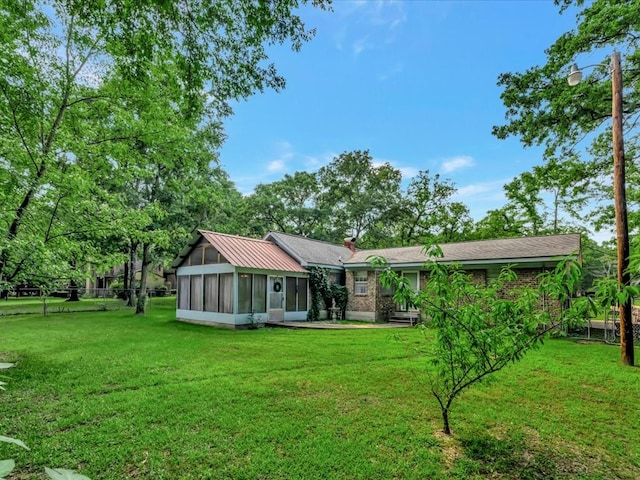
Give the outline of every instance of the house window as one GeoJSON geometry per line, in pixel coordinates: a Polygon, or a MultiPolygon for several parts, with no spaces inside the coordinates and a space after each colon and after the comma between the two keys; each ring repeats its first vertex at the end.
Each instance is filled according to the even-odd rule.
{"type": "MultiPolygon", "coordinates": [[[[401,276],[404,278],[407,283],[410,290],[417,293],[419,286],[419,276],[418,272],[401,272],[401,276]]],[[[405,302],[402,303],[395,306],[400,311],[410,311],[415,310],[415,307],[405,302]]]]}
{"type": "Polygon", "coordinates": [[[189,310],[189,300],[190,280],[190,276],[178,276],[178,308],[184,310],[189,310]]]}
{"type": "Polygon", "coordinates": [[[247,273],[238,273],[238,313],[251,313],[252,293],[252,275],[247,273]]]}
{"type": "Polygon", "coordinates": [[[201,275],[192,275],[190,278],[190,310],[201,311],[203,310],[203,291],[202,286],[203,284],[201,275]]]}
{"type": "Polygon", "coordinates": [[[308,291],[306,278],[290,277],[286,277],[286,311],[306,311],[308,303],[307,296],[308,291]]]}
{"type": "Polygon", "coordinates": [[[308,282],[307,278],[298,278],[298,311],[306,311],[308,307],[308,301],[307,297],[308,293],[308,289],[307,286],[308,282]]]}
{"type": "Polygon", "coordinates": [[[206,246],[204,250],[204,263],[207,264],[212,264],[219,263],[218,253],[216,249],[210,246],[206,246]]]}
{"type": "Polygon", "coordinates": [[[189,256],[189,265],[202,265],[203,261],[203,248],[201,247],[195,247],[189,256]]]}
{"type": "Polygon", "coordinates": [[[218,274],[208,274],[204,276],[204,310],[208,312],[218,312],[218,274]]]}
{"type": "Polygon", "coordinates": [[[368,295],[368,271],[358,271],[354,273],[354,295],[368,295]]]}
{"type": "Polygon", "coordinates": [[[219,274],[219,313],[233,313],[233,273],[219,274]]]}
{"type": "Polygon", "coordinates": [[[253,277],[252,309],[253,312],[266,312],[266,302],[267,280],[267,275],[262,275],[254,274],[253,277]]]}
{"type": "Polygon", "coordinates": [[[383,297],[391,297],[395,294],[395,290],[392,284],[391,286],[385,287],[381,281],[380,286],[380,295],[383,297]]]}
{"type": "Polygon", "coordinates": [[[266,299],[267,275],[240,273],[238,276],[238,313],[262,312],[266,312],[266,299]]]}

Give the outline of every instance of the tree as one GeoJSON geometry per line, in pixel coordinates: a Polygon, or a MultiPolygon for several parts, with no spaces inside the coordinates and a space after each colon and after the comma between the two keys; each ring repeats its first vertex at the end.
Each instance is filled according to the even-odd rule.
{"type": "MultiPolygon", "coordinates": [[[[545,145],[545,158],[579,158],[588,164],[584,171],[589,177],[585,179],[588,183],[602,172],[602,178],[612,179],[611,145],[612,139],[608,126],[612,108],[611,50],[625,51],[625,67],[622,73],[624,86],[623,127],[627,145],[638,145],[640,105],[640,54],[637,47],[640,40],[640,18],[637,14],[638,6],[636,0],[623,0],[616,2],[596,0],[585,6],[583,1],[558,0],[562,11],[577,8],[577,28],[564,34],[546,51],[547,63],[540,67],[533,67],[522,73],[504,73],[497,82],[505,88],[501,96],[507,110],[507,124],[494,127],[493,133],[501,138],[517,134],[525,145],[545,145]],[[570,65],[584,54],[596,55],[602,59],[601,65],[594,68],[583,83],[570,88],[566,80],[570,65]],[[579,149],[584,138],[591,141],[589,148],[579,149]],[[589,158],[583,158],[585,150],[589,158]]],[[[623,337],[621,341],[621,355],[623,363],[633,366],[634,356],[629,299],[623,308],[623,337]]],[[[631,170],[635,162],[628,161],[637,154],[632,147],[627,153],[626,166],[631,170]]],[[[621,289],[627,288],[627,272],[621,272],[621,289]]],[[[592,190],[594,197],[610,203],[611,197],[605,198],[597,191],[592,190]]],[[[627,205],[624,201],[620,211],[627,211],[627,205]]],[[[631,225],[631,231],[636,231],[639,225],[631,225]]],[[[638,185],[630,185],[631,190],[637,189],[638,185]]],[[[620,296],[630,299],[624,291],[620,296]]],[[[609,225],[614,223],[609,216],[609,225]]]]}
{"type": "Polygon", "coordinates": [[[532,171],[523,173],[504,186],[505,191],[508,202],[506,208],[512,210],[515,217],[519,219],[529,234],[536,235],[548,233],[557,234],[562,230],[563,225],[567,224],[570,218],[581,219],[585,216],[583,210],[588,200],[586,180],[589,176],[584,163],[568,158],[560,162],[556,158],[551,158],[543,165],[534,166],[532,171]]]}
{"type": "Polygon", "coordinates": [[[437,262],[443,251],[435,247],[428,250],[432,258],[424,265],[428,278],[423,288],[416,293],[405,277],[390,269],[383,258],[374,259],[373,266],[386,267],[381,276],[382,285],[395,288],[394,302],[404,302],[420,309],[429,320],[428,326],[422,323],[421,329],[434,329],[434,339],[427,338],[423,353],[431,366],[429,371],[430,388],[441,409],[444,433],[451,434],[449,416],[454,401],[462,392],[519,359],[528,351],[538,347],[548,332],[562,325],[572,325],[583,320],[588,302],[585,296],[568,310],[542,309],[543,298],[554,300],[558,306],[565,304],[571,297],[580,278],[580,269],[573,259],[567,259],[559,263],[555,271],[540,275],[540,287],[515,287],[516,273],[508,267],[504,267],[497,279],[490,280],[487,285],[481,285],[459,266],[437,262]]]}
{"type": "Polygon", "coordinates": [[[323,191],[319,199],[322,209],[328,210],[332,228],[331,237],[334,241],[341,240],[347,235],[358,238],[361,245],[367,246],[367,235],[375,237],[375,228],[387,212],[391,211],[400,196],[401,173],[389,164],[375,165],[369,151],[344,152],[319,170],[318,174],[323,191]]]}
{"type": "Polygon", "coordinates": [[[282,180],[267,184],[259,184],[252,195],[248,197],[247,204],[255,231],[260,236],[264,235],[269,231],[276,231],[314,238],[318,239],[322,237],[322,228],[327,222],[327,212],[322,210],[319,197],[321,191],[317,176],[313,173],[303,172],[296,172],[292,175],[286,174],[282,180]]]}
{"type": "Polygon", "coordinates": [[[488,211],[486,216],[474,224],[472,233],[467,238],[476,240],[514,237],[523,235],[524,228],[521,221],[515,218],[513,210],[507,207],[488,211]]]}
{"type": "MultiPolygon", "coordinates": [[[[278,2],[205,2],[184,4],[154,0],[111,2],[83,2],[65,0],[46,5],[35,0],[20,1],[0,0],[3,23],[0,40],[0,160],[3,168],[0,177],[0,198],[4,207],[0,215],[0,283],[7,284],[38,275],[48,277],[61,274],[60,266],[66,265],[66,274],[72,259],[79,264],[97,260],[99,251],[80,259],[72,253],[80,243],[77,230],[70,226],[63,212],[82,204],[101,221],[95,225],[85,224],[84,243],[88,232],[105,235],[122,219],[112,220],[111,215],[128,216],[107,198],[111,192],[98,189],[110,167],[111,157],[90,154],[97,144],[133,139],[125,125],[114,136],[98,138],[94,134],[96,117],[109,122],[123,111],[128,96],[145,90],[153,65],[171,65],[172,77],[166,79],[172,95],[167,101],[179,106],[183,118],[189,118],[193,124],[219,124],[220,120],[231,113],[230,102],[267,88],[281,89],[286,83],[266,57],[265,44],[289,42],[295,51],[314,34],[294,12],[305,0],[285,0],[278,2]],[[105,77],[120,81],[128,89],[102,89],[105,77]],[[79,158],[84,162],[85,168],[78,168],[79,158]],[[105,206],[115,210],[103,213],[105,206]]],[[[328,2],[314,0],[312,5],[325,7],[328,2]]]]}
{"type": "Polygon", "coordinates": [[[453,233],[445,230],[452,228],[453,210],[458,214],[462,220],[463,216],[469,217],[468,213],[461,204],[452,207],[451,197],[457,191],[449,180],[440,180],[439,174],[431,175],[427,169],[418,173],[410,182],[406,191],[393,214],[394,221],[398,226],[400,241],[402,245],[424,244],[428,241],[433,241],[441,226],[443,233],[451,237],[453,233]]]}

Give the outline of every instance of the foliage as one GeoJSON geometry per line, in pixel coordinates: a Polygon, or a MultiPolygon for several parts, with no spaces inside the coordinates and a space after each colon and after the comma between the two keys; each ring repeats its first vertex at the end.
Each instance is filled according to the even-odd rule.
{"type": "MultiPolygon", "coordinates": [[[[640,21],[637,14],[638,6],[636,0],[623,0],[615,2],[597,0],[590,2],[562,0],[561,12],[576,15],[576,28],[563,34],[546,51],[546,63],[541,66],[534,66],[521,73],[503,73],[497,82],[504,88],[501,97],[506,108],[506,124],[493,127],[493,132],[499,139],[517,135],[525,146],[545,145],[545,158],[553,168],[553,175],[544,177],[536,174],[536,183],[541,186],[545,178],[553,184],[552,188],[563,197],[561,201],[570,203],[568,213],[581,222],[588,220],[595,229],[607,228],[613,223],[612,190],[611,134],[610,121],[612,111],[610,67],[612,49],[623,52],[624,113],[623,117],[626,154],[628,160],[637,158],[640,106],[640,54],[638,47],[640,40],[640,21]],[[570,67],[575,61],[580,65],[598,63],[596,67],[585,71],[585,77],[581,83],[572,87],[566,82],[570,67]],[[590,200],[591,213],[586,214],[576,208],[590,200]]],[[[640,190],[640,179],[636,161],[627,161],[627,199],[630,204],[637,201],[640,190]]],[[[640,217],[632,211],[629,217],[629,228],[632,233],[640,228],[640,217]]]]}
{"type": "Polygon", "coordinates": [[[327,270],[323,268],[314,266],[309,268],[309,286],[311,299],[307,315],[307,320],[312,321],[319,321],[320,311],[323,308],[327,309],[332,308],[334,304],[340,311],[345,313],[348,301],[348,289],[344,286],[336,284],[329,284],[329,276],[327,270]]]}
{"type": "MultiPolygon", "coordinates": [[[[130,246],[140,245],[144,263],[164,254],[173,231],[180,235],[193,226],[187,220],[179,229],[171,228],[185,211],[202,222],[231,217],[210,210],[229,211],[229,200],[240,196],[230,182],[210,170],[205,174],[193,167],[215,162],[215,151],[222,141],[221,120],[232,113],[229,103],[267,88],[281,89],[286,84],[273,65],[268,63],[266,44],[290,44],[295,51],[314,34],[295,12],[306,1],[286,0],[275,3],[257,3],[250,1],[199,3],[183,8],[170,2],[126,0],[120,3],[59,1],[49,4],[33,0],[19,2],[0,0],[4,28],[0,34],[0,195],[0,284],[35,279],[41,283],[62,278],[77,281],[89,275],[86,265],[101,270],[124,260],[123,239],[135,241],[130,246]],[[175,187],[182,181],[191,188],[187,191],[175,187]]],[[[327,2],[314,0],[312,5],[326,8],[327,2]]]]}
{"type": "Polygon", "coordinates": [[[330,298],[328,303],[332,305],[335,300],[335,306],[340,309],[343,315],[343,319],[348,303],[348,288],[345,286],[336,284],[332,284],[329,288],[329,296],[330,298]]]}
{"type": "Polygon", "coordinates": [[[468,228],[472,222],[470,217],[468,208],[459,202],[452,202],[451,198],[457,191],[450,180],[441,180],[439,174],[430,175],[429,170],[421,171],[410,181],[405,194],[401,196],[392,217],[392,223],[397,225],[399,241],[403,245],[423,244],[429,241],[453,241],[457,239],[455,234],[468,228]]]}
{"type": "Polygon", "coordinates": [[[257,185],[253,194],[247,198],[247,207],[251,214],[252,233],[264,235],[270,231],[275,231],[319,239],[322,235],[324,224],[327,220],[327,213],[323,211],[319,199],[321,188],[316,174],[307,172],[296,172],[292,175],[286,174],[282,180],[266,184],[257,185]]]}
{"type": "Polygon", "coordinates": [[[381,221],[387,218],[400,195],[401,173],[387,162],[377,166],[369,152],[357,150],[343,153],[333,159],[330,163],[319,170],[318,174],[323,190],[320,200],[322,210],[327,212],[331,223],[329,227],[335,240],[342,239],[346,234],[356,237],[361,245],[367,246],[367,237],[377,238],[378,230],[386,226],[381,221]]]}
{"type": "Polygon", "coordinates": [[[580,278],[581,270],[572,258],[561,260],[553,271],[540,274],[537,288],[516,286],[517,274],[509,267],[504,267],[497,278],[488,281],[487,285],[481,285],[466,271],[459,266],[437,262],[443,253],[437,246],[426,249],[431,258],[424,265],[428,278],[425,285],[417,293],[401,275],[391,269],[383,258],[375,258],[372,263],[378,267],[386,267],[381,276],[382,285],[395,288],[394,300],[398,303],[405,302],[421,310],[428,320],[428,327],[422,324],[421,328],[435,329],[435,339],[424,352],[433,370],[430,376],[430,388],[441,409],[444,433],[450,434],[449,415],[453,401],[465,390],[508,365],[521,359],[528,350],[538,347],[546,333],[562,325],[571,327],[584,321],[589,305],[587,297],[574,301],[569,309],[560,308],[570,301],[580,278]],[[552,307],[544,308],[543,298],[552,303],[552,307]]]}
{"type": "Polygon", "coordinates": [[[309,268],[309,277],[310,303],[307,315],[307,320],[312,321],[318,321],[320,318],[320,310],[325,304],[327,299],[330,295],[327,272],[324,268],[314,266],[309,268]]]}

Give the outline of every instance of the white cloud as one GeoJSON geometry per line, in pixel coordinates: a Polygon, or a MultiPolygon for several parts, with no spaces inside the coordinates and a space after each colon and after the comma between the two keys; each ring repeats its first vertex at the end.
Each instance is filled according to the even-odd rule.
{"type": "Polygon", "coordinates": [[[314,171],[330,163],[338,154],[334,152],[329,152],[319,155],[307,155],[304,162],[306,170],[314,171]]]}
{"type": "Polygon", "coordinates": [[[483,199],[504,199],[504,195],[503,186],[510,181],[507,179],[494,180],[494,181],[471,184],[458,188],[455,196],[460,199],[468,199],[481,197],[483,199]]]}
{"type": "Polygon", "coordinates": [[[403,179],[411,179],[417,176],[420,170],[414,167],[400,167],[399,169],[402,175],[403,179]]]}
{"type": "Polygon", "coordinates": [[[470,167],[475,166],[475,162],[472,157],[468,156],[458,156],[443,161],[441,167],[442,173],[450,173],[461,169],[470,167]]]}
{"type": "Polygon", "coordinates": [[[267,171],[271,172],[272,173],[283,172],[285,169],[285,161],[281,159],[277,159],[270,162],[267,167],[267,171]]]}
{"type": "Polygon", "coordinates": [[[358,55],[365,50],[370,49],[371,47],[370,43],[368,41],[368,37],[366,36],[364,37],[359,39],[353,42],[352,46],[352,50],[354,54],[354,55],[358,55]]]}
{"type": "Polygon", "coordinates": [[[344,44],[350,45],[354,55],[358,55],[363,51],[375,48],[382,43],[393,43],[395,39],[395,34],[402,24],[406,22],[407,16],[403,2],[391,0],[336,2],[334,8],[338,21],[333,34],[335,47],[342,51],[344,44]]]}

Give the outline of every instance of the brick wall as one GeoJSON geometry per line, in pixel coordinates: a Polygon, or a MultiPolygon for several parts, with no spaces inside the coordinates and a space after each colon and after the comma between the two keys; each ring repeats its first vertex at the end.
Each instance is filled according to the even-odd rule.
{"type": "MultiPolygon", "coordinates": [[[[395,306],[392,296],[380,296],[379,272],[367,271],[368,294],[355,296],[354,291],[354,271],[346,271],[346,284],[349,294],[347,310],[354,312],[368,312],[372,314],[375,321],[387,321],[389,314],[395,310],[395,306]]],[[[517,276],[517,280],[507,285],[506,296],[512,288],[527,287],[537,288],[538,283],[537,276],[545,270],[542,268],[513,268],[517,276]]],[[[485,285],[491,276],[486,269],[474,269],[468,271],[474,282],[479,285],[485,285]]],[[[541,303],[541,308],[546,308],[559,313],[560,306],[557,302],[546,299],[541,303]]],[[[428,274],[425,270],[419,273],[421,287],[424,286],[428,278],[428,274]]]]}
{"type": "Polygon", "coordinates": [[[376,272],[372,271],[367,271],[368,295],[355,295],[354,290],[354,272],[349,270],[346,274],[346,285],[348,289],[349,296],[347,310],[363,312],[375,312],[377,289],[377,279],[376,272]]]}

